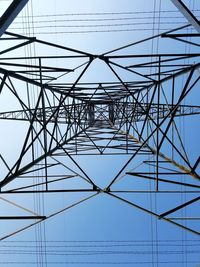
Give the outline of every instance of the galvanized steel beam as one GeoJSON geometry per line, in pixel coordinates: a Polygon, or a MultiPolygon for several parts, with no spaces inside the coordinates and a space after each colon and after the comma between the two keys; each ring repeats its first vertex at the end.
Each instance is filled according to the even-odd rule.
{"type": "Polygon", "coordinates": [[[28,2],[30,0],[13,0],[9,7],[7,9],[1,17],[0,20],[0,37],[4,34],[7,29],[17,16],[28,2]]]}
{"type": "Polygon", "coordinates": [[[200,23],[194,15],[188,8],[181,0],[171,0],[174,5],[175,5],[188,21],[188,22],[192,24],[195,29],[200,33],[200,23]]]}

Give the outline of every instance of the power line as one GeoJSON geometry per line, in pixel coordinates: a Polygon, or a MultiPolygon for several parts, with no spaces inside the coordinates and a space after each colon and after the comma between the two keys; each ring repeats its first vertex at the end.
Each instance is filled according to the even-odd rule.
{"type": "MultiPolygon", "coordinates": [[[[38,26],[34,26],[34,29],[49,28],[53,28],[57,27],[62,28],[88,28],[93,27],[91,28],[98,27],[114,27],[125,26],[142,25],[151,25],[151,23],[149,22],[143,22],[141,23],[126,23],[108,24],[101,24],[83,25],[56,25],[38,26]]],[[[173,22],[161,22],[160,24],[181,24],[184,22],[177,21],[179,22],[175,22],[171,21],[173,22]]],[[[11,28],[9,29],[15,30],[24,29],[21,27],[17,27],[13,28],[11,28]]],[[[29,26],[28,29],[33,28],[29,26]]]]}
{"type": "MultiPolygon", "coordinates": [[[[145,264],[151,264],[154,262],[150,261],[142,261],[144,262],[138,261],[128,261],[124,262],[114,261],[111,262],[107,261],[100,262],[100,261],[63,261],[56,261],[52,262],[48,261],[47,264],[57,265],[60,264],[65,264],[63,265],[70,264],[88,264],[95,265],[93,264],[110,265],[119,265],[136,264],[140,265],[145,264]]],[[[11,262],[7,261],[1,261],[0,264],[21,264],[19,265],[35,264],[35,265],[39,263],[40,265],[40,262],[26,261],[28,262],[16,261],[11,262]]],[[[183,261],[159,261],[158,264],[165,264],[166,267],[166,264],[181,264],[186,263],[183,261]]],[[[198,261],[187,261],[187,263],[195,264],[200,262],[198,261]]]]}
{"type": "MultiPolygon", "coordinates": [[[[154,254],[165,255],[179,255],[184,254],[184,250],[175,250],[167,251],[169,250],[157,251],[148,251],[144,250],[140,251],[129,251],[125,250],[123,251],[115,251],[89,250],[68,250],[70,251],[63,250],[56,250],[57,249],[51,250],[41,251],[40,254],[45,254],[57,256],[66,256],[64,255],[73,256],[85,256],[104,255],[150,255],[154,254]]],[[[33,255],[38,253],[37,251],[29,250],[21,250],[17,249],[19,250],[4,250],[0,251],[1,256],[2,255],[9,254],[20,254],[33,255]]],[[[188,255],[189,254],[199,254],[200,250],[187,250],[188,255]]]]}
{"type": "MultiPolygon", "coordinates": [[[[112,29],[108,30],[110,29],[102,30],[94,30],[78,31],[59,31],[43,32],[36,32],[34,33],[39,35],[42,34],[80,34],[85,33],[83,34],[88,33],[102,33],[119,32],[125,32],[142,31],[152,31],[152,28],[141,28],[135,29],[136,28],[132,29],[112,29]]],[[[166,31],[171,30],[171,28],[159,28],[160,31],[166,31]]]]}
{"type": "MultiPolygon", "coordinates": [[[[182,239],[171,239],[155,240],[135,240],[131,239],[133,240],[47,240],[44,242],[50,242],[50,243],[54,242],[59,243],[95,243],[114,243],[135,242],[141,243],[146,242],[166,242],[182,242],[182,239]]],[[[1,243],[26,243],[26,242],[30,243],[34,243],[37,241],[29,240],[12,240],[8,241],[8,240],[6,241],[1,241],[1,243]]],[[[200,240],[188,239],[187,238],[187,242],[200,242],[200,240]]]]}
{"type": "MultiPolygon", "coordinates": [[[[51,14],[33,15],[33,19],[35,17],[49,17],[66,16],[96,16],[113,15],[126,15],[141,14],[145,14],[162,13],[179,13],[179,11],[175,10],[163,10],[161,11],[143,11],[125,12],[103,12],[85,13],[69,13],[51,14]]],[[[199,12],[200,10],[200,9],[197,9],[193,10],[190,11],[194,12],[199,12]]],[[[23,16],[23,18],[29,17],[27,16],[23,16]]]]}
{"type": "MultiPolygon", "coordinates": [[[[154,17],[146,16],[148,17],[130,17],[112,18],[104,18],[86,19],[61,19],[51,20],[53,19],[45,20],[40,20],[34,21],[34,24],[43,23],[49,23],[54,22],[52,23],[59,22],[85,22],[92,21],[90,22],[99,21],[109,21],[132,20],[142,20],[149,19],[147,20],[154,19],[154,17]]],[[[162,17],[162,19],[185,19],[181,16],[164,16],[166,17],[162,17]]],[[[18,21],[14,21],[13,24],[20,24],[22,23],[18,21]]],[[[159,19],[159,17],[155,17],[155,19],[159,19]]],[[[27,21],[23,22],[26,23],[26,22],[27,21]]]]}
{"type": "MultiPolygon", "coordinates": [[[[57,249],[58,248],[95,248],[111,248],[128,247],[148,247],[153,245],[149,243],[150,244],[134,244],[110,245],[73,245],[57,245],[58,244],[50,245],[46,245],[46,247],[51,248],[55,248],[55,245],[57,249]]],[[[34,248],[38,246],[39,245],[3,245],[2,248],[34,248]]],[[[180,247],[183,245],[181,244],[159,244],[159,247],[180,247]]],[[[191,247],[199,247],[199,244],[187,244],[184,246],[191,247]]],[[[1,249],[1,245],[0,247],[1,249]]]]}

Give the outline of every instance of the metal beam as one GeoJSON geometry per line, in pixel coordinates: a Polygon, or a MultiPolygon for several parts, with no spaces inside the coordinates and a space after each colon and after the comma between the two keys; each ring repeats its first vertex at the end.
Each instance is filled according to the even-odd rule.
{"type": "Polygon", "coordinates": [[[188,21],[191,25],[192,24],[195,29],[200,33],[200,23],[197,19],[193,14],[181,0],[171,0],[174,5],[175,5],[188,21]]]}
{"type": "Polygon", "coordinates": [[[17,16],[28,2],[30,0],[13,0],[9,7],[7,9],[1,17],[0,20],[0,37],[4,34],[7,29],[17,16]]]}

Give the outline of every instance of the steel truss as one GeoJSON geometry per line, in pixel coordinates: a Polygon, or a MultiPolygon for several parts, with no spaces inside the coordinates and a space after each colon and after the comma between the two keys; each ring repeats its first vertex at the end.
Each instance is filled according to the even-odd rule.
{"type": "Polygon", "coordinates": [[[26,130],[23,143],[20,148],[17,159],[12,165],[1,153],[1,163],[6,169],[5,175],[1,177],[0,186],[2,195],[19,194],[73,192],[84,192],[91,195],[67,208],[50,215],[16,216],[6,217],[1,215],[0,219],[37,219],[37,221],[26,227],[22,228],[18,232],[51,217],[88,199],[100,193],[109,195],[160,219],[199,235],[200,231],[187,223],[187,227],[182,221],[198,220],[198,208],[194,210],[194,215],[185,217],[176,217],[176,212],[191,206],[199,201],[200,178],[199,171],[200,156],[195,154],[195,158],[188,152],[179,128],[179,118],[185,118],[187,123],[192,117],[197,122],[200,112],[200,106],[195,95],[199,82],[200,53],[169,53],[167,47],[164,53],[146,54],[135,54],[131,52],[135,46],[147,43],[155,39],[166,40],[177,44],[188,43],[197,48],[199,34],[190,34],[183,32],[191,25],[186,25],[177,29],[136,42],[100,55],[95,55],[37,39],[7,32],[1,42],[13,41],[11,46],[0,51],[0,65],[1,81],[0,90],[2,97],[9,97],[18,104],[16,109],[3,107],[0,112],[0,121],[7,120],[19,121],[26,130]],[[105,188],[100,188],[80,165],[76,159],[77,156],[91,156],[94,155],[129,155],[129,159],[105,188]],[[166,199],[174,194],[178,195],[186,192],[190,198],[185,202],[157,213],[142,205],[135,203],[132,199],[132,195],[147,194],[166,195],[166,199]],[[95,61],[99,59],[110,72],[111,80],[107,82],[100,80],[96,82],[88,82],[83,79],[95,61]],[[51,55],[19,56],[13,56],[17,51],[33,44],[51,52],[51,55]],[[75,187],[66,185],[65,189],[59,186],[59,181],[66,181],[76,179],[81,181],[80,188],[75,182],[75,187]],[[120,188],[120,182],[124,179],[132,179],[134,187],[120,188]],[[129,172],[128,167],[135,162],[141,166],[129,172]],[[147,185],[146,180],[151,182],[155,189],[150,191],[147,185]],[[34,92],[35,102],[31,101],[31,92],[34,92]],[[55,64],[56,60],[62,62],[60,68],[55,64]],[[65,163],[66,158],[71,161],[71,166],[65,163]],[[42,175],[38,176],[37,171],[42,171],[42,175]],[[137,180],[145,182],[137,185],[137,180]],[[34,177],[40,178],[33,182],[34,177]],[[35,147],[39,147],[37,154],[35,147]],[[131,78],[127,81],[126,75],[131,78]]]}

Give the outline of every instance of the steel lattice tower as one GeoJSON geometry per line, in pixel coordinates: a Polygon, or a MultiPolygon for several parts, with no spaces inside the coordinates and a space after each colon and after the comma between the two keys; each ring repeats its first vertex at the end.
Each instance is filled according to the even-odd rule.
{"type": "MultiPolygon", "coordinates": [[[[200,157],[196,152],[193,140],[197,140],[200,110],[199,99],[199,41],[200,33],[188,33],[187,29],[194,25],[188,24],[164,33],[135,42],[100,55],[96,55],[41,40],[37,38],[24,36],[6,31],[1,39],[2,44],[6,41],[8,45],[0,51],[1,104],[0,120],[21,121],[23,125],[22,143],[14,161],[1,154],[1,165],[2,171],[0,183],[1,195],[43,193],[78,192],[87,193],[87,197],[74,204],[78,204],[98,194],[106,194],[158,218],[199,235],[199,229],[192,223],[198,220],[199,183],[199,169],[200,157]],[[77,156],[88,158],[98,156],[129,156],[121,169],[117,171],[105,188],[100,188],[76,159],[77,156]],[[129,198],[131,194],[144,194],[157,194],[158,202],[161,195],[162,201],[167,202],[172,196],[184,193],[190,196],[188,200],[169,209],[162,204],[163,209],[157,212],[151,210],[146,206],[136,203],[129,198]],[[150,42],[155,39],[168,45],[164,46],[163,52],[134,54],[135,46],[148,47],[150,42]],[[95,71],[95,64],[96,60],[107,70],[110,80],[98,78],[98,69],[95,74],[95,82],[87,80],[87,74],[90,70],[95,71]],[[183,132],[178,125],[180,118],[184,118],[187,131],[187,142],[184,142],[183,132]],[[34,44],[36,48],[34,57],[22,54],[24,47],[28,48],[34,44]],[[181,43],[190,44],[197,52],[185,52],[181,43]],[[179,216],[179,211],[189,207],[191,212],[185,217],[179,216]],[[124,179],[131,179],[131,184],[127,186],[119,183],[124,179]],[[173,45],[180,47],[179,53],[171,53],[173,45]],[[59,181],[66,181],[66,185],[63,189],[59,185],[59,181]],[[153,186],[151,192],[148,186],[149,180],[153,186]],[[9,99],[10,106],[3,101],[9,99]],[[70,183],[75,177],[78,182],[70,183]],[[13,111],[12,102],[17,106],[13,111]],[[71,165],[66,164],[66,159],[70,161],[71,165]],[[38,171],[42,171],[42,175],[38,176],[38,171]],[[34,93],[34,101],[30,100],[34,93]],[[37,176],[37,180],[29,179],[37,176]],[[182,222],[187,220],[187,226],[182,222]],[[128,169],[131,164],[132,170],[128,169]]],[[[41,215],[26,215],[0,216],[0,219],[12,219],[37,220],[34,224],[54,216],[58,212],[47,216],[41,215]]]]}

